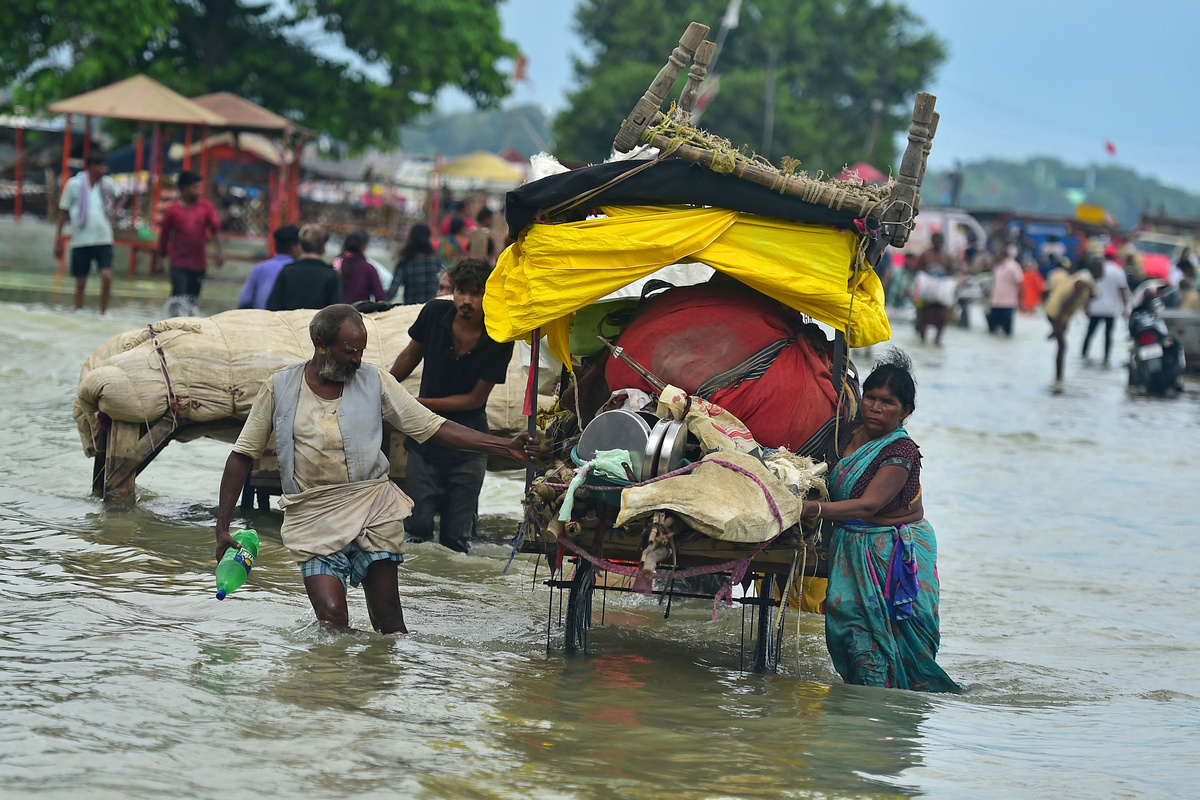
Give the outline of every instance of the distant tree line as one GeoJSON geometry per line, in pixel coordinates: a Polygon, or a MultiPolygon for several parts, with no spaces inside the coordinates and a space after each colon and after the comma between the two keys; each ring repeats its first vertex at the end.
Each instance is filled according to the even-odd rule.
{"type": "MultiPolygon", "coordinates": [[[[1154,178],[1141,175],[1127,167],[1109,165],[1071,166],[1056,158],[1040,157],[1022,162],[992,159],[966,164],[962,169],[963,178],[959,206],[968,209],[1004,209],[1069,216],[1081,202],[1103,207],[1125,228],[1135,225],[1144,210],[1180,218],[1200,218],[1200,196],[1165,184],[1154,178]]],[[[934,172],[926,176],[924,196],[942,203],[949,202],[950,175],[945,172],[934,172]]]]}

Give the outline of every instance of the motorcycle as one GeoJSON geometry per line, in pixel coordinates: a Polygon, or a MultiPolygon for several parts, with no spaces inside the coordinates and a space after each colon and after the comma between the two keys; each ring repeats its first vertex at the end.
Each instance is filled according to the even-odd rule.
{"type": "Polygon", "coordinates": [[[1185,369],[1183,346],[1171,336],[1160,312],[1163,307],[1162,294],[1166,284],[1158,280],[1151,280],[1138,287],[1133,299],[1134,306],[1129,318],[1128,325],[1132,343],[1129,366],[1129,385],[1133,388],[1141,387],[1149,394],[1161,396],[1170,391],[1183,391],[1182,379],[1185,369]]]}

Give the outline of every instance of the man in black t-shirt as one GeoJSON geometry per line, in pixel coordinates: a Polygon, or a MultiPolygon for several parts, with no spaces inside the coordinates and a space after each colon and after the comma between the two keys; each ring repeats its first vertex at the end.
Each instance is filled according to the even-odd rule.
{"type": "Polygon", "coordinates": [[[341,303],[343,298],[341,277],[333,267],[323,260],[329,233],[322,225],[308,224],[300,230],[299,236],[302,253],[299,258],[286,266],[280,271],[267,301],[266,308],[272,311],[304,309],[321,309],[333,304],[341,303]]]}
{"type": "MultiPolygon", "coordinates": [[[[504,383],[513,349],[512,343],[500,344],[491,339],[484,328],[482,302],[485,285],[491,268],[485,260],[463,258],[454,264],[447,275],[455,288],[452,298],[429,300],[409,330],[410,342],[395,361],[390,373],[402,382],[423,359],[424,363],[418,401],[444,418],[488,434],[486,403],[494,384],[504,383]]],[[[440,515],[440,543],[458,552],[467,552],[475,530],[479,495],[487,465],[486,455],[455,450],[430,442],[420,444],[407,440],[408,460],[404,489],[414,502],[413,514],[406,522],[406,538],[415,541],[432,541],[434,514],[440,515]]]]}

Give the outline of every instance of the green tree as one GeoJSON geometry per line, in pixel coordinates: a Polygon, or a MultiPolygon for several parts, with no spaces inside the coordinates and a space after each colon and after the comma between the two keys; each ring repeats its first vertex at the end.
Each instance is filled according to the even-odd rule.
{"type": "Polygon", "coordinates": [[[502,38],[496,0],[393,0],[367,3],[360,0],[291,0],[290,4],[250,0],[109,0],[103,4],[81,0],[10,0],[0,5],[0,78],[12,87],[11,103],[40,109],[49,102],[143,72],[186,95],[229,90],[356,147],[397,144],[400,124],[432,108],[438,92],[444,87],[459,87],[480,107],[490,107],[510,90],[506,76],[498,70],[498,61],[517,55],[516,46],[502,38]]]}
{"type": "MultiPolygon", "coordinates": [[[[872,160],[883,169],[895,162],[895,134],[907,128],[915,92],[927,86],[945,55],[943,44],[900,2],[869,0],[754,0],[743,4],[739,27],[730,31],[719,57],[720,91],[704,113],[701,126],[778,162],[782,154],[800,158],[805,169],[833,171],[867,156],[873,142],[872,160]],[[763,152],[768,65],[775,62],[773,143],[763,152]]],[[[728,0],[584,0],[575,23],[591,54],[574,62],[579,88],[570,95],[570,108],[555,121],[555,137],[558,154],[567,160],[598,161],[608,156],[615,131],[663,63],[689,21],[696,20],[712,25],[714,37],[728,0]]]]}

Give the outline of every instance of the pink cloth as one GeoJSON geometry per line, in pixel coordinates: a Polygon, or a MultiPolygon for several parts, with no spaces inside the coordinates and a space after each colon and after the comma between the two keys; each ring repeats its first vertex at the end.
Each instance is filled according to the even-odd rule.
{"type": "Polygon", "coordinates": [[[1007,258],[998,263],[992,272],[994,280],[991,305],[997,308],[1015,308],[1019,306],[1020,293],[1024,278],[1022,269],[1015,259],[1007,258]]]}

